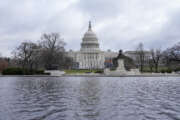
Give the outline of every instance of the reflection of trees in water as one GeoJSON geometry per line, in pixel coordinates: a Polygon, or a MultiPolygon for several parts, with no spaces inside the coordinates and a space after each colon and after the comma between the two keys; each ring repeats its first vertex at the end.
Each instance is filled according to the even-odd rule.
{"type": "Polygon", "coordinates": [[[65,91],[66,87],[67,89],[67,85],[66,81],[57,79],[55,78],[33,78],[35,79],[29,78],[24,78],[24,79],[16,81],[16,93],[20,95],[20,96],[15,97],[17,98],[15,106],[17,110],[26,111],[30,111],[32,112],[26,114],[32,114],[30,115],[35,117],[33,119],[37,117],[38,118],[48,117],[48,115],[60,112],[60,117],[63,118],[67,117],[66,111],[68,107],[68,100],[67,94],[65,91]],[[41,115],[37,115],[38,112],[41,115]],[[44,114],[41,113],[45,112],[44,113],[44,114]],[[32,111],[35,110],[34,112],[32,111]]]}
{"type": "Polygon", "coordinates": [[[61,97],[64,96],[65,93],[64,93],[66,86],[66,84],[64,80],[58,80],[57,78],[57,80],[53,78],[54,79],[50,78],[45,78],[41,79],[43,78],[37,79],[27,78],[20,81],[17,81],[16,84],[17,88],[16,89],[17,92],[20,92],[24,94],[24,97],[29,97],[27,96],[34,98],[32,99],[37,98],[42,98],[42,99],[46,96],[45,100],[46,99],[49,99],[49,101],[51,100],[55,100],[61,96],[61,97]]]}
{"type": "Polygon", "coordinates": [[[80,84],[79,93],[80,95],[78,101],[79,99],[79,107],[77,107],[81,110],[78,110],[79,112],[78,111],[75,118],[78,120],[82,120],[80,119],[84,120],[86,119],[88,120],[92,120],[90,119],[94,120],[98,119],[99,114],[100,114],[99,110],[98,106],[99,108],[100,96],[100,87],[99,80],[96,80],[99,78],[86,78],[86,79],[85,81],[85,77],[81,82],[80,84]]]}
{"type": "Polygon", "coordinates": [[[52,93],[56,92],[57,91],[64,91],[65,87],[67,86],[65,81],[63,80],[59,80],[57,77],[57,79],[49,77],[50,78],[46,77],[42,78],[41,77],[39,78],[24,78],[21,80],[16,81],[15,86],[16,86],[16,90],[20,90],[31,93],[41,92],[41,94],[52,93]]]}

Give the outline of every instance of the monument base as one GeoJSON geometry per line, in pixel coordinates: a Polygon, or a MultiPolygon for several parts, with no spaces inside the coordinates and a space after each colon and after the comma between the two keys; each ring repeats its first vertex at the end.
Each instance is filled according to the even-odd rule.
{"type": "Polygon", "coordinates": [[[126,70],[124,66],[124,60],[123,59],[119,59],[118,62],[118,66],[116,70],[114,71],[110,71],[110,69],[106,68],[104,71],[105,75],[115,76],[119,76],[132,75],[140,75],[141,73],[140,74],[139,69],[132,69],[129,71],[126,70]]]}

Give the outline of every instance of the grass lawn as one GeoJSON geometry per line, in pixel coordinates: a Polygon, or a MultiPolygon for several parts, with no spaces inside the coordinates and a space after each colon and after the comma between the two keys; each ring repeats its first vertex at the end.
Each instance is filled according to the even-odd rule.
{"type": "MultiPolygon", "coordinates": [[[[163,70],[167,70],[168,68],[164,66],[159,66],[158,68],[158,72],[161,72],[163,70]]],[[[150,68],[148,66],[144,66],[144,67],[143,71],[146,72],[151,72],[150,68]]],[[[153,69],[153,72],[155,72],[155,68],[153,67],[152,71],[153,69]]]]}

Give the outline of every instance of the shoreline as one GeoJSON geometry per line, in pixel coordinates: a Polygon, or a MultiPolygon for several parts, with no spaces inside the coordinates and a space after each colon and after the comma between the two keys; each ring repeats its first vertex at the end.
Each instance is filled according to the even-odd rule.
{"type": "Polygon", "coordinates": [[[180,75],[64,75],[61,77],[180,77],[180,75]]]}
{"type": "Polygon", "coordinates": [[[0,77],[180,77],[180,73],[178,76],[178,74],[174,75],[72,75],[74,74],[70,75],[66,74],[61,76],[51,75],[0,75],[0,77]]]}

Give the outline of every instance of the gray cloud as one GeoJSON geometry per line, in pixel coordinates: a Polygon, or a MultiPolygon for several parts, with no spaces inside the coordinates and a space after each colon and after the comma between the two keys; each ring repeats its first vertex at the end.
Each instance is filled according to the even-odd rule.
{"type": "Polygon", "coordinates": [[[101,0],[92,0],[88,1],[82,0],[55,0],[51,1],[43,0],[33,0],[29,1],[21,0],[16,1],[10,0],[1,1],[0,6],[0,17],[1,15],[0,24],[0,53],[10,56],[13,49],[24,40],[28,40],[35,41],[39,40],[42,33],[47,32],[59,32],[62,36],[67,44],[66,48],[69,49],[79,50],[80,48],[81,39],[86,31],[87,29],[88,20],[92,20],[93,24],[93,29],[97,34],[102,49],[105,50],[110,49],[117,50],[122,49],[129,50],[133,50],[139,42],[143,42],[148,50],[153,47],[159,48],[160,47],[165,48],[170,46],[179,41],[180,36],[178,32],[180,31],[180,16],[178,11],[180,10],[180,4],[179,0],[174,0],[173,2],[168,0],[153,0],[149,1],[139,0],[121,0],[117,1],[101,0]]]}

